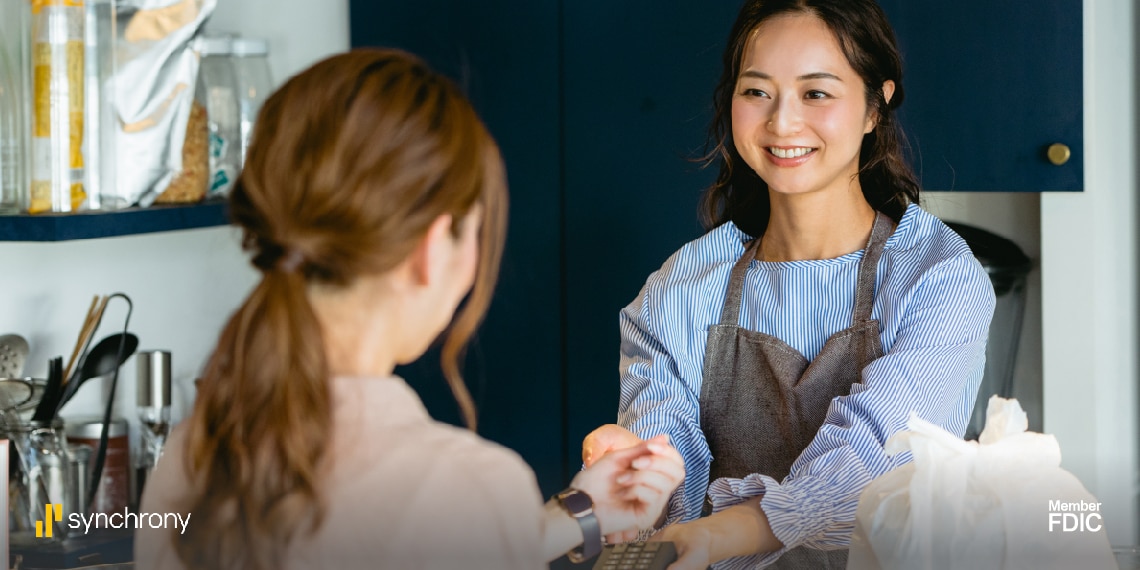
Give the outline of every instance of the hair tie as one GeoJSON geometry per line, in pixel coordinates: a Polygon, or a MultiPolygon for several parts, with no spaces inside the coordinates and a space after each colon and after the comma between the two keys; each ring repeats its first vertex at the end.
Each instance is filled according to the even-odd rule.
{"type": "Polygon", "coordinates": [[[290,248],[286,252],[278,261],[276,265],[277,269],[284,273],[294,273],[305,261],[304,256],[300,251],[294,248],[290,248]]]}

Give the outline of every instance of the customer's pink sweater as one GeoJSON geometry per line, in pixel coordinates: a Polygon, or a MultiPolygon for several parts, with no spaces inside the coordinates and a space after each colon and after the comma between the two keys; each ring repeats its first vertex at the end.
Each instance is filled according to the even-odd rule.
{"type": "MultiPolygon", "coordinates": [[[[546,568],[542,555],[543,515],[542,498],[532,471],[517,454],[466,431],[431,420],[418,397],[401,378],[336,378],[330,383],[334,400],[333,424],[321,490],[328,506],[325,522],[312,537],[301,537],[287,546],[284,568],[295,570],[323,568],[502,570],[546,568]]],[[[190,486],[184,467],[185,431],[175,428],[161,462],[147,484],[140,512],[186,512],[190,486]]],[[[138,529],[135,541],[136,566],[140,569],[184,570],[170,540],[179,538],[174,529],[138,529]]],[[[190,512],[189,525],[200,524],[190,512]]]]}

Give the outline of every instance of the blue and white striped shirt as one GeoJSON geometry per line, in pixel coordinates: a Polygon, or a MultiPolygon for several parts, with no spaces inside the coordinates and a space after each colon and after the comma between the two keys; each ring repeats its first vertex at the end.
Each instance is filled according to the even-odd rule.
{"type": "MultiPolygon", "coordinates": [[[[905,428],[910,411],[961,436],[969,420],[984,368],[985,346],[995,301],[992,283],[963,240],[934,216],[912,204],[887,242],[878,265],[872,317],[879,321],[884,355],[867,366],[848,396],[835,398],[817,435],[792,466],[783,482],[759,474],[707,482],[712,456],[699,423],[699,402],[707,329],[717,323],[724,303],[731,269],[750,238],[730,222],[685,245],[649,277],[638,298],[621,311],[621,393],[618,422],[645,439],[665,432],[684,457],[687,478],[670,501],[668,522],[699,518],[706,490],[718,511],[758,496],[775,536],[788,548],[802,545],[823,550],[848,547],[859,495],[869,481],[910,460],[909,453],[889,458],[882,449],[889,436],[905,428]]],[[[782,262],[753,261],[747,269],[739,326],[781,338],[811,361],[831,334],[851,326],[860,251],[832,259],[782,262]]],[[[726,561],[717,568],[758,568],[776,561],[783,551],[726,561]]]]}

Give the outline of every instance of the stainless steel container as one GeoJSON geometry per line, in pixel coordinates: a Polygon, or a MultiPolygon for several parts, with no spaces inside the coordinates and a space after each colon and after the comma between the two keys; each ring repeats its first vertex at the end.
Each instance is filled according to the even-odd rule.
{"type": "Polygon", "coordinates": [[[137,411],[141,429],[142,453],[140,453],[140,465],[150,468],[154,466],[160,456],[170,429],[170,415],[172,380],[171,375],[171,356],[169,351],[154,350],[141,352],[136,356],[137,368],[137,411]]]}
{"type": "MultiPolygon", "coordinates": [[[[112,420],[108,430],[108,442],[103,470],[99,482],[92,482],[97,486],[93,502],[88,507],[88,513],[120,513],[129,506],[131,465],[128,422],[124,419],[117,418],[112,420]]],[[[72,443],[89,445],[93,451],[89,465],[95,464],[102,428],[102,419],[91,418],[79,420],[69,420],[67,424],[67,438],[72,443]]]]}

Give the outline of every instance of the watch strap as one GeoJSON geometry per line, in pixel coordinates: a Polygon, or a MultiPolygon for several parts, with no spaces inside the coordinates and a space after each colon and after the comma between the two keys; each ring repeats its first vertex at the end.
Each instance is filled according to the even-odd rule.
{"type": "Polygon", "coordinates": [[[598,555],[602,548],[602,537],[599,523],[593,511],[593,503],[589,495],[578,489],[569,488],[555,495],[559,502],[578,523],[582,533],[583,543],[566,554],[573,563],[581,563],[598,555]]]}

